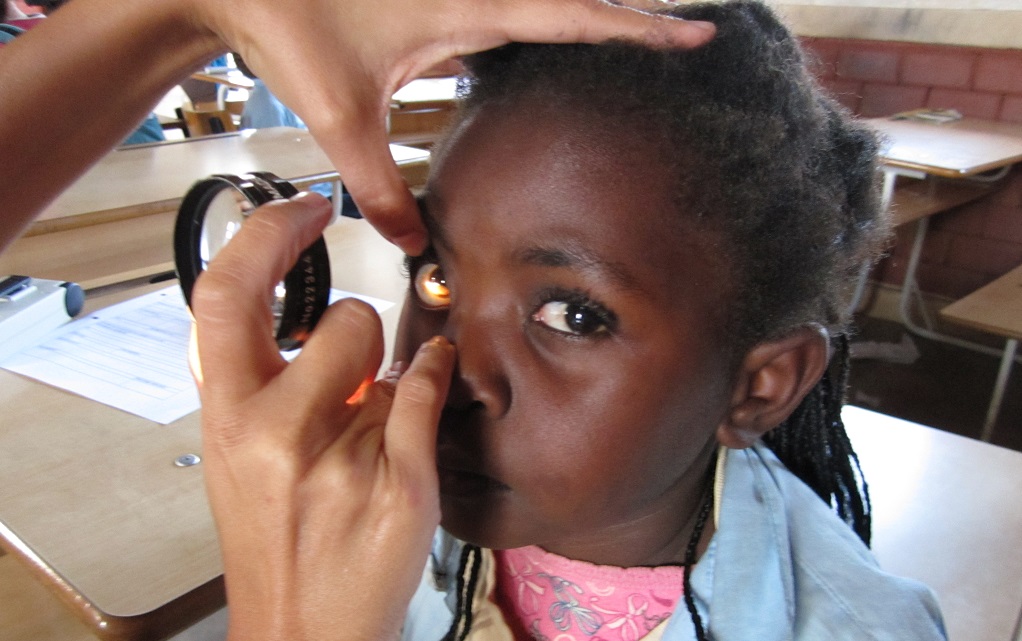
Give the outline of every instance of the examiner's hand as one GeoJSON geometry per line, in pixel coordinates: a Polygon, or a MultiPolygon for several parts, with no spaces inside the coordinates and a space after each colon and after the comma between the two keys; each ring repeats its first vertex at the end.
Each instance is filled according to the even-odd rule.
{"type": "Polygon", "coordinates": [[[373,308],[353,299],[339,302],[329,309],[292,364],[283,361],[272,337],[268,300],[275,284],[324,227],[331,213],[328,201],[312,194],[261,207],[198,280],[192,298],[198,354],[192,365],[200,385],[207,489],[221,540],[230,613],[230,638],[247,640],[396,639],[409,601],[421,576],[431,539],[440,519],[435,461],[436,426],[454,362],[454,348],[440,338],[425,344],[398,382],[373,380],[383,355],[382,328],[373,308]]]}
{"type": "Polygon", "coordinates": [[[510,41],[539,42],[599,42],[612,38],[639,40],[662,46],[692,47],[708,41],[714,33],[712,25],[650,15],[640,12],[668,5],[658,0],[439,0],[308,0],[298,5],[271,0],[197,2],[197,11],[214,13],[214,30],[264,79],[271,89],[303,118],[341,174],[363,213],[384,235],[412,254],[422,250],[426,240],[413,200],[389,154],[385,121],[390,97],[398,88],[434,65],[457,56],[500,46],[510,41]]]}

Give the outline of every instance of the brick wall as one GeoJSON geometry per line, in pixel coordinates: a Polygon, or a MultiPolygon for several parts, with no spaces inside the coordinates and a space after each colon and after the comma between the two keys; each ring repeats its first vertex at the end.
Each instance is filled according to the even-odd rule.
{"type": "MultiPolygon", "coordinates": [[[[877,117],[920,107],[957,109],[967,116],[1022,124],[1022,50],[1009,50],[846,39],[805,38],[803,42],[814,59],[813,67],[822,84],[853,112],[865,117],[877,117]]],[[[1016,167],[1003,183],[1002,189],[980,200],[932,217],[918,273],[920,287],[925,292],[958,299],[1022,263],[1022,168],[1016,167]]],[[[890,256],[881,263],[874,277],[885,283],[901,285],[914,230],[911,225],[898,229],[890,256]]]]}

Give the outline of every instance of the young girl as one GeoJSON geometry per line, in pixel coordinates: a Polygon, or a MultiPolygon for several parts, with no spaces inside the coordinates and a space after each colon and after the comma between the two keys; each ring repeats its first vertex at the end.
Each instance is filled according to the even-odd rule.
{"type": "Polygon", "coordinates": [[[678,7],[677,15],[716,23],[719,35],[701,50],[664,52],[628,45],[514,45],[472,58],[463,114],[433,159],[433,173],[421,206],[433,245],[408,263],[411,284],[396,352],[400,361],[432,335],[445,335],[458,349],[458,364],[440,425],[437,451],[443,527],[404,628],[406,640],[473,639],[602,640],[935,639],[944,637],[939,610],[925,587],[880,572],[868,551],[870,503],[839,415],[845,381],[848,290],[863,262],[874,258],[887,231],[878,204],[876,140],[820,92],[807,73],[797,42],[768,10],[753,1],[678,7]]]}

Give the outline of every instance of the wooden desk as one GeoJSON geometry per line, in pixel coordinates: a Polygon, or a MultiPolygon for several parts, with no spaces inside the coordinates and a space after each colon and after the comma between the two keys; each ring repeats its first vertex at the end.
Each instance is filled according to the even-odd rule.
{"type": "MultiPolygon", "coordinates": [[[[455,98],[457,79],[453,77],[442,77],[438,78],[420,78],[413,80],[408,84],[397,91],[392,98],[392,105],[398,108],[414,108],[437,107],[449,105],[455,98]]],[[[192,78],[211,83],[219,84],[238,89],[253,89],[254,81],[239,71],[217,72],[208,71],[192,73],[192,78]]]]}
{"type": "Polygon", "coordinates": [[[885,166],[885,202],[890,202],[895,221],[899,223],[915,222],[916,230],[909,256],[899,301],[900,320],[909,331],[926,338],[989,354],[998,353],[989,347],[938,332],[931,326],[921,326],[913,320],[911,308],[913,296],[918,292],[916,275],[931,215],[982,197],[989,189],[1013,164],[1022,161],[1022,125],[967,118],[942,124],[887,118],[876,118],[865,121],[886,139],[880,154],[885,166]],[[894,186],[899,175],[926,180],[904,188],[894,186]]]}
{"type": "Polygon", "coordinates": [[[1022,453],[849,406],[842,412],[848,431],[859,457],[871,492],[873,512],[873,550],[881,566],[892,573],[921,580],[936,592],[945,617],[949,639],[976,641],[1013,641],[1022,608],[1022,546],[1018,545],[1022,524],[1022,502],[1018,501],[1022,480],[1022,453]]]}
{"type": "Polygon", "coordinates": [[[941,316],[953,322],[1004,337],[1006,341],[981,435],[982,440],[988,441],[991,437],[1018,348],[1018,343],[1022,336],[1022,265],[971,294],[941,310],[941,316]]]}
{"type": "Polygon", "coordinates": [[[952,178],[970,177],[1022,161],[1022,125],[967,118],[941,124],[904,119],[875,118],[866,121],[887,138],[888,142],[882,153],[885,163],[890,166],[920,171],[930,175],[952,178]]]}
{"type": "MultiPolygon", "coordinates": [[[[0,274],[21,273],[41,278],[76,281],[87,289],[172,269],[171,239],[174,219],[181,200],[192,183],[214,173],[245,173],[256,170],[269,171],[293,181],[299,188],[338,177],[330,161],[307,131],[290,128],[268,128],[189,140],[121,148],[111,152],[52,203],[27,232],[0,256],[0,274]]],[[[428,166],[428,151],[392,145],[390,150],[412,188],[424,184],[428,166]]]]}
{"type": "Polygon", "coordinates": [[[232,71],[230,72],[198,72],[191,75],[191,78],[207,82],[224,85],[231,88],[248,90],[254,88],[254,81],[239,71],[232,71]]]}
{"type": "Polygon", "coordinates": [[[437,140],[452,118],[456,107],[456,78],[427,78],[414,80],[393,95],[388,123],[389,139],[392,143],[421,146],[427,149],[437,140]]]}
{"type": "MultiPolygon", "coordinates": [[[[159,639],[187,626],[223,605],[220,556],[202,482],[202,465],[183,469],[172,464],[179,455],[201,451],[198,412],[165,427],[0,369],[0,406],[4,407],[0,430],[0,545],[29,566],[36,577],[50,587],[102,639],[159,639]]],[[[401,303],[405,288],[400,251],[377,235],[365,221],[341,219],[326,232],[333,268],[333,286],[401,303]]],[[[400,303],[381,315],[387,336],[393,336],[399,314],[400,303]]],[[[141,292],[137,290],[87,301],[90,306],[102,306],[141,292]]]]}
{"type": "Polygon", "coordinates": [[[452,77],[444,78],[421,78],[412,81],[393,94],[391,103],[393,107],[400,110],[411,109],[448,108],[456,101],[457,78],[452,77]]]}

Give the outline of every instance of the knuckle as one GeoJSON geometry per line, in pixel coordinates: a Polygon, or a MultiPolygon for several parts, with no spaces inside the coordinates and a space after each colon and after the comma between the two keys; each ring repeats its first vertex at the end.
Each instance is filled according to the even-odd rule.
{"type": "Polygon", "coordinates": [[[439,394],[439,388],[436,382],[430,377],[421,373],[408,373],[399,380],[396,394],[401,397],[404,401],[416,405],[431,405],[437,398],[439,394]]]}
{"type": "Polygon", "coordinates": [[[239,274],[233,269],[226,268],[202,272],[197,280],[191,294],[191,306],[193,314],[198,318],[204,318],[215,317],[230,309],[235,300],[237,290],[240,283],[239,274]]]}

